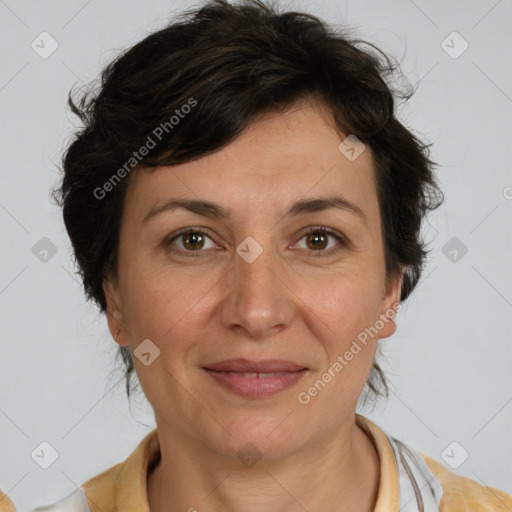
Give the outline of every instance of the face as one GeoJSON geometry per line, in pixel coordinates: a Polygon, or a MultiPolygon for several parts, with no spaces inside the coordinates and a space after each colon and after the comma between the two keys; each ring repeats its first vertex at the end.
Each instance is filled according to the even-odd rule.
{"type": "Polygon", "coordinates": [[[333,436],[351,420],[373,362],[378,339],[392,335],[396,324],[386,316],[399,301],[400,277],[386,279],[381,224],[371,151],[368,146],[357,158],[337,148],[346,136],[337,131],[329,110],[320,104],[300,103],[284,113],[261,116],[239,138],[217,153],[182,165],[156,168],[152,173],[135,170],[126,195],[121,228],[117,279],[105,283],[110,332],[120,331],[116,342],[130,346],[140,385],[153,408],[159,429],[165,428],[179,439],[233,457],[247,443],[253,443],[265,457],[278,458],[303,450],[333,436]],[[207,201],[217,206],[177,207],[172,201],[207,201]]]}

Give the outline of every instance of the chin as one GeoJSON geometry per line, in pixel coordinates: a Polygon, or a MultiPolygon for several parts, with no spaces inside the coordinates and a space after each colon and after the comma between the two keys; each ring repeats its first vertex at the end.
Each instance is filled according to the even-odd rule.
{"type": "Polygon", "coordinates": [[[247,445],[254,445],[265,457],[280,458],[288,454],[299,446],[304,433],[304,428],[297,424],[296,419],[290,422],[291,418],[286,419],[289,413],[285,411],[281,414],[269,414],[240,412],[229,419],[226,415],[224,425],[229,434],[225,435],[229,446],[239,450],[247,445]]]}

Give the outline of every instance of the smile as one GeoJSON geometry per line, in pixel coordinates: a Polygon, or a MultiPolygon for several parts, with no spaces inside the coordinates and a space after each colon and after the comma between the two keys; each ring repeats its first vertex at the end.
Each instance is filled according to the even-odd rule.
{"type": "Polygon", "coordinates": [[[202,369],[217,383],[226,390],[246,398],[261,398],[273,396],[295,385],[308,372],[308,368],[286,371],[260,372],[243,372],[219,370],[214,370],[207,367],[202,369]]]}

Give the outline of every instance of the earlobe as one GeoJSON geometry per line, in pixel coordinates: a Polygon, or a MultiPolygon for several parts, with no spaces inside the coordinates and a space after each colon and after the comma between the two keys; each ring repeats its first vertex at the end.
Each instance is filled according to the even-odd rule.
{"type": "Polygon", "coordinates": [[[402,272],[388,280],[382,302],[382,306],[380,314],[382,329],[379,330],[379,338],[385,338],[391,336],[396,330],[395,317],[400,308],[400,300],[403,277],[403,272],[402,272]]]}
{"type": "Polygon", "coordinates": [[[109,330],[113,338],[119,345],[126,346],[128,344],[123,335],[123,327],[122,312],[119,305],[119,301],[113,284],[106,279],[103,283],[103,288],[105,296],[107,308],[106,309],[107,321],[109,330]]]}
{"type": "Polygon", "coordinates": [[[395,310],[395,314],[400,301],[402,285],[404,273],[402,269],[400,272],[393,276],[388,279],[386,283],[386,287],[383,299],[383,304],[385,311],[383,311],[384,315],[388,310],[395,310]]]}

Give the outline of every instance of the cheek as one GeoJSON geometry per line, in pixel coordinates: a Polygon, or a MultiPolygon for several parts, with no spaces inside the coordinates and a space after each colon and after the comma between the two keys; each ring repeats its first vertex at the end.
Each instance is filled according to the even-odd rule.
{"type": "Polygon", "coordinates": [[[300,295],[308,298],[304,307],[304,315],[310,318],[313,332],[322,345],[325,356],[321,372],[331,371],[337,375],[330,388],[339,390],[343,388],[347,394],[358,393],[364,385],[373,362],[377,345],[377,338],[371,329],[379,317],[380,305],[379,289],[372,278],[367,278],[354,272],[352,277],[338,275],[337,279],[332,275],[329,280],[329,293],[320,293],[319,288],[305,287],[300,295]],[[339,364],[334,369],[333,366],[336,360],[339,364]],[[344,367],[340,372],[340,364],[344,367]]]}
{"type": "Polygon", "coordinates": [[[128,330],[133,336],[153,339],[157,343],[181,329],[181,325],[186,324],[190,326],[192,318],[201,296],[201,287],[194,283],[194,281],[183,282],[183,279],[170,279],[166,276],[156,274],[142,276],[138,278],[125,280],[124,296],[128,298],[123,303],[123,316],[129,324],[128,330]]]}
{"type": "Polygon", "coordinates": [[[123,303],[123,315],[128,325],[128,334],[135,370],[142,388],[150,403],[158,410],[162,404],[170,405],[177,410],[186,397],[182,397],[183,387],[189,378],[187,362],[197,347],[196,340],[200,333],[204,331],[205,311],[201,299],[208,290],[202,282],[179,273],[168,274],[146,273],[139,272],[125,277],[123,294],[126,299],[123,303]],[[146,365],[136,357],[139,344],[148,338],[158,348],[158,356],[150,365],[146,365]]]}
{"type": "Polygon", "coordinates": [[[381,303],[379,280],[376,276],[357,272],[352,268],[352,272],[334,273],[315,281],[315,286],[309,286],[307,282],[302,283],[302,290],[298,295],[304,298],[305,311],[310,310],[310,315],[315,316],[321,320],[326,330],[334,339],[333,343],[343,343],[374,323],[378,317],[381,303]]]}
{"type": "Polygon", "coordinates": [[[127,325],[132,351],[143,339],[150,339],[160,350],[166,365],[171,366],[178,372],[186,353],[196,345],[195,340],[208,329],[216,304],[221,300],[219,296],[222,289],[222,273],[210,272],[206,275],[204,271],[192,268],[155,268],[150,265],[132,262],[131,266],[126,266],[123,283],[123,317],[127,325]]]}

